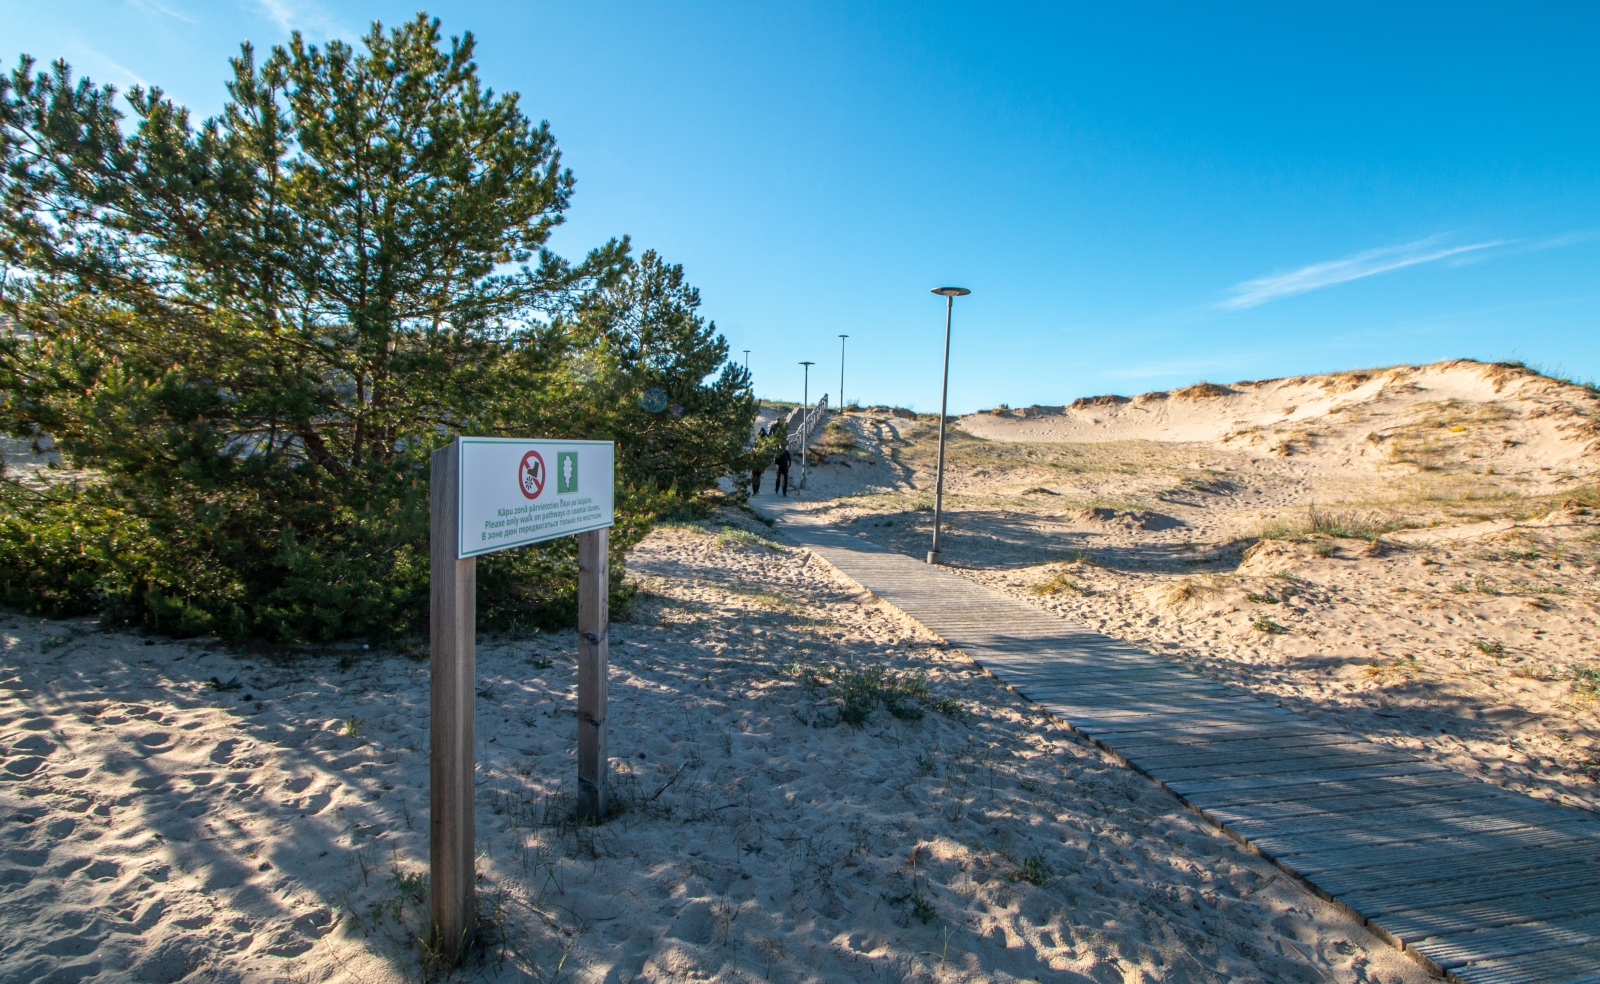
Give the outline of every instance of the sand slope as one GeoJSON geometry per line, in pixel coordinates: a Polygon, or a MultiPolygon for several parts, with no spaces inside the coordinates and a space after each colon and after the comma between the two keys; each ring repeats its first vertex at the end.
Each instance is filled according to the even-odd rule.
{"type": "Polygon", "coordinates": [[[1517,368],[1457,360],[1438,364],[1218,385],[1204,383],[1178,390],[1142,394],[1131,399],[1112,396],[1089,398],[1065,407],[992,412],[961,417],[959,427],[975,436],[992,440],[1031,442],[1098,442],[1140,440],[1207,443],[1232,450],[1368,469],[1422,463],[1451,454],[1469,454],[1502,472],[1546,476],[1565,471],[1592,474],[1600,447],[1600,398],[1588,390],[1517,368]]]}

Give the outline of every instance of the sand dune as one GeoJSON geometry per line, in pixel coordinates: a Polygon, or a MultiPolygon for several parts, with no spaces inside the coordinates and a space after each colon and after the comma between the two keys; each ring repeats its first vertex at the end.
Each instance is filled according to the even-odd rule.
{"type": "MultiPolygon", "coordinates": [[[[1600,807],[1600,486],[1595,479],[1597,394],[1520,368],[1458,362],[1237,384],[964,416],[950,435],[944,549],[953,564],[974,578],[1369,737],[1418,749],[1459,770],[1585,809],[1600,807]]],[[[850,438],[833,435],[829,462],[813,472],[808,506],[861,535],[915,556],[929,547],[935,422],[864,413],[843,416],[850,438]]]]}
{"type": "Polygon", "coordinates": [[[961,417],[958,425],[972,435],[991,440],[1026,442],[1073,442],[1148,441],[1209,443],[1225,449],[1300,459],[1330,466],[1375,469],[1408,462],[1409,457],[1468,454],[1499,471],[1542,479],[1564,471],[1591,475],[1600,459],[1600,398],[1585,388],[1545,377],[1524,369],[1459,360],[1439,364],[1217,385],[1207,384],[1131,397],[1106,396],[1082,399],[1069,406],[993,411],[961,417]]]}

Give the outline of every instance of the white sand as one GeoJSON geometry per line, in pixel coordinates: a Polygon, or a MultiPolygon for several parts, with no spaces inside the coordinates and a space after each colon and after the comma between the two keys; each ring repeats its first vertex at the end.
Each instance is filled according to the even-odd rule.
{"type": "MultiPolygon", "coordinates": [[[[484,640],[479,655],[479,868],[490,943],[463,979],[521,981],[1423,981],[1421,969],[1200,822],[1141,777],[1112,763],[893,611],[873,603],[810,554],[681,528],[655,532],[629,562],[648,585],[629,622],[614,625],[611,746],[622,813],[601,828],[574,829],[559,822],[574,772],[574,639],[484,640]],[[930,699],[954,699],[961,712],[901,720],[878,708],[859,729],[843,723],[827,680],[873,664],[927,679],[930,699]]],[[[426,664],[395,654],[325,653],[282,656],[98,631],[92,623],[5,619],[0,678],[0,832],[0,977],[7,981],[392,981],[418,979],[417,916],[426,861],[426,664]]]]}

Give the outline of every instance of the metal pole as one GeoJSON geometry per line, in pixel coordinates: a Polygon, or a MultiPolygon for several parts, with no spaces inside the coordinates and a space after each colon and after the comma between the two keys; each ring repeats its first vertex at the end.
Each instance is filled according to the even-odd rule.
{"type": "Polygon", "coordinates": [[[745,358],[745,364],[744,366],[748,374],[749,364],[749,360],[748,358],[751,350],[743,350],[745,358]]]}
{"type": "Polygon", "coordinates": [[[839,412],[843,413],[845,407],[844,388],[844,370],[845,348],[845,341],[849,336],[846,334],[840,334],[841,344],[840,378],[839,397],[839,412]]]}
{"type": "Polygon", "coordinates": [[[806,489],[807,471],[806,452],[808,447],[810,415],[809,402],[809,366],[815,363],[809,362],[801,362],[805,373],[803,389],[802,418],[802,452],[801,457],[802,473],[799,485],[800,489],[806,489]]]}
{"type": "Polygon", "coordinates": [[[941,395],[941,409],[939,421],[939,439],[937,463],[935,504],[932,548],[927,557],[927,563],[934,564],[941,562],[940,541],[940,527],[942,512],[942,485],[945,456],[945,425],[947,410],[948,377],[951,330],[951,319],[953,308],[953,295],[946,295],[947,303],[947,312],[943,376],[941,395]]]}

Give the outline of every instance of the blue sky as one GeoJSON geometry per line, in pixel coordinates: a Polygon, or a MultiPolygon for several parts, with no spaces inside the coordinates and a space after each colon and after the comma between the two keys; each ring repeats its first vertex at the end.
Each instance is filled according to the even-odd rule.
{"type": "MultiPolygon", "coordinates": [[[[1579,4],[1163,5],[601,3],[433,3],[447,33],[475,32],[486,82],[522,94],[527,113],[548,120],[578,181],[574,206],[554,245],[570,256],[621,233],[683,265],[740,360],[748,347],[759,395],[799,398],[802,359],[815,361],[811,391],[838,395],[839,333],[849,333],[845,396],[936,410],[944,302],[928,289],[948,282],[974,290],[955,305],[951,408],[1060,403],[1083,395],[1457,357],[1519,358],[1584,379],[1600,373],[1600,74],[1594,70],[1600,7],[1579,4]]],[[[290,0],[0,0],[0,53],[65,58],[95,81],[156,83],[203,116],[220,106],[227,59],[245,37],[268,46],[297,26],[313,39],[358,36],[375,17],[391,24],[415,13],[415,3],[290,0]]]]}

